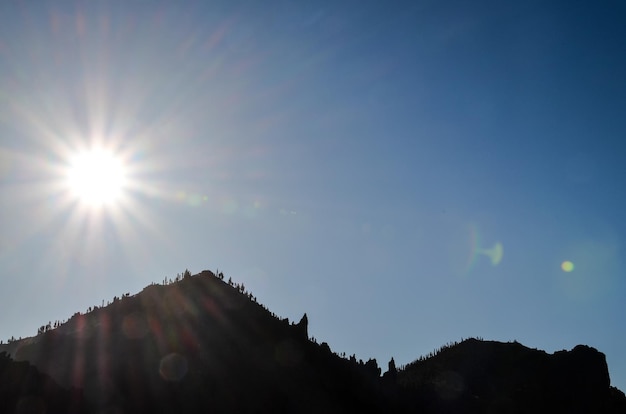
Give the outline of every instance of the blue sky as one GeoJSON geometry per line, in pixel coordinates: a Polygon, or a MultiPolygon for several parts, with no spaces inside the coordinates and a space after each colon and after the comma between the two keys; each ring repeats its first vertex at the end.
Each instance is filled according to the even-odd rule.
{"type": "Polygon", "coordinates": [[[626,275],[623,268],[626,231],[624,140],[626,136],[626,7],[619,1],[588,2],[322,1],[270,2],[3,2],[0,10],[0,338],[33,336],[41,324],[60,319],[185,270],[219,269],[241,283],[275,313],[296,321],[307,311],[310,334],[336,351],[376,358],[383,368],[392,355],[401,366],[445,343],[471,336],[504,341],[514,340],[551,352],[585,343],[606,353],[613,384],[626,391],[626,275]],[[95,146],[112,152],[125,167],[127,181],[118,200],[104,206],[87,205],[69,189],[65,176],[74,155],[95,146]],[[504,250],[496,266],[484,252],[500,243],[504,250]],[[575,264],[572,272],[561,270],[564,260],[575,264]]]}

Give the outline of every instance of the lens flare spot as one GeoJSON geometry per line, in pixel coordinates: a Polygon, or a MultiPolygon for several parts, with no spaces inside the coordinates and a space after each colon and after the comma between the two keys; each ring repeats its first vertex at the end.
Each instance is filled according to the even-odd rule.
{"type": "Polygon", "coordinates": [[[478,249],[478,253],[482,254],[486,256],[490,259],[492,265],[497,266],[501,262],[503,255],[503,247],[501,243],[497,242],[493,247],[488,249],[484,248],[482,249],[478,249]]]}
{"type": "Polygon", "coordinates": [[[575,267],[573,263],[570,261],[565,261],[561,263],[561,269],[565,272],[571,272],[573,271],[575,267]]]}
{"type": "Polygon", "coordinates": [[[186,375],[188,368],[188,364],[186,358],[176,353],[171,353],[161,359],[159,368],[159,372],[162,378],[167,381],[179,381],[186,375]]]}
{"type": "Polygon", "coordinates": [[[202,201],[202,196],[198,194],[190,194],[187,198],[187,204],[192,207],[196,207],[200,205],[202,201]]]}
{"type": "Polygon", "coordinates": [[[239,205],[237,201],[229,198],[229,199],[222,200],[221,204],[222,210],[223,213],[228,214],[232,214],[236,213],[239,207],[239,205]]]}
{"type": "Polygon", "coordinates": [[[479,256],[483,255],[486,256],[494,267],[500,264],[503,258],[504,252],[502,243],[498,241],[493,246],[489,248],[481,246],[481,240],[480,235],[476,226],[472,224],[470,227],[470,254],[469,259],[465,267],[465,273],[469,272],[475,265],[479,256]]]}

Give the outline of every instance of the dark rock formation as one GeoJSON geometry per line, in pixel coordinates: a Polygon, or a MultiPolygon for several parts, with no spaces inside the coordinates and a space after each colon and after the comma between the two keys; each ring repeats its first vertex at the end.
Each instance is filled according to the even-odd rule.
{"type": "Polygon", "coordinates": [[[49,331],[18,345],[14,352],[17,358],[30,361],[65,386],[81,387],[96,411],[135,413],[210,412],[214,413],[281,412],[348,412],[352,410],[383,409],[374,381],[364,378],[359,370],[348,361],[308,339],[306,314],[297,325],[277,318],[238,289],[208,272],[165,286],[152,284],[137,295],[124,297],[107,306],[83,315],[77,315],[59,328],[49,331]]]}
{"type": "Polygon", "coordinates": [[[86,412],[86,407],[80,391],[75,389],[69,390],[62,388],[48,376],[41,373],[27,362],[15,362],[6,353],[2,352],[0,356],[0,414],[25,413],[66,413],[81,414],[86,412]]]}
{"type": "Polygon", "coordinates": [[[308,339],[308,319],[306,313],[305,313],[299,322],[296,326],[300,332],[301,337],[305,339],[308,339]]]}
{"type": "Polygon", "coordinates": [[[615,413],[605,355],[590,347],[581,344],[570,351],[560,351],[551,355],[541,351],[525,347],[518,343],[504,343],[471,339],[443,350],[431,358],[411,364],[398,374],[398,383],[406,389],[405,401],[408,406],[419,407],[429,412],[500,412],[529,413],[533,412],[602,413],[615,413]]]}
{"type": "MultiPolygon", "coordinates": [[[[64,324],[33,337],[4,346],[16,359],[28,361],[67,389],[81,388],[92,412],[139,413],[319,413],[371,412],[376,413],[529,413],[546,412],[614,414],[626,412],[626,396],[611,386],[604,354],[584,345],[550,355],[515,343],[504,343],[472,339],[444,347],[436,354],[397,370],[393,358],[384,376],[374,358],[364,362],[353,355],[348,360],[335,355],[327,343],[318,344],[308,338],[308,319],[306,313],[297,324],[278,318],[254,300],[241,285],[223,281],[223,275],[206,271],[198,275],[178,278],[175,283],[148,286],[138,295],[123,295],[108,306],[97,308],[86,314],[77,314],[64,324]]],[[[47,377],[40,377],[26,361],[19,365],[5,357],[0,360],[18,370],[0,380],[0,413],[14,412],[21,398],[36,409],[44,402],[47,412],[82,412],[84,406],[74,400],[75,393],[62,389],[47,377]]]]}

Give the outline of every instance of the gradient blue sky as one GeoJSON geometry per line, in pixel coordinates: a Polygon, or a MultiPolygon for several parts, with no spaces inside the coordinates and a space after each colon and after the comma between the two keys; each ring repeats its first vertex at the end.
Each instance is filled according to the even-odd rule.
{"type": "Polygon", "coordinates": [[[624,267],[626,232],[626,7],[622,1],[396,1],[145,1],[113,2],[0,2],[0,338],[33,336],[40,325],[78,312],[185,270],[219,269],[254,293],[259,301],[281,316],[296,320],[308,312],[310,334],[336,351],[376,358],[383,368],[391,357],[403,365],[447,342],[471,336],[504,341],[514,340],[551,352],[585,343],[606,353],[613,384],[626,391],[626,274],[624,267]],[[127,167],[129,184],[118,204],[98,209],[85,207],[70,197],[63,178],[70,158],[81,149],[99,145],[117,153],[127,167]],[[480,251],[500,242],[505,255],[496,267],[480,251]],[[565,259],[576,267],[568,274],[559,267],[565,259]]]}

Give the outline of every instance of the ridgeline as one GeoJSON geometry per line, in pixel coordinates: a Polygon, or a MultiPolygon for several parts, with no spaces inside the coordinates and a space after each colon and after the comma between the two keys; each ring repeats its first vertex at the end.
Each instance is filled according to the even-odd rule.
{"type": "Polygon", "coordinates": [[[86,314],[77,313],[67,321],[42,326],[37,336],[0,345],[0,380],[0,414],[18,412],[28,405],[29,412],[100,413],[104,412],[127,413],[339,413],[362,412],[397,413],[529,413],[533,412],[602,413],[626,413],[626,398],[622,392],[611,386],[605,356],[595,349],[582,345],[552,354],[528,348],[516,342],[508,343],[470,339],[442,347],[439,351],[398,369],[392,358],[384,375],[375,358],[364,362],[353,356],[345,358],[333,352],[328,344],[315,342],[308,335],[306,313],[297,324],[278,317],[263,306],[245,288],[207,270],[194,276],[187,271],[174,280],[148,286],[136,295],[125,294],[105,306],[90,308],[86,314]]]}

